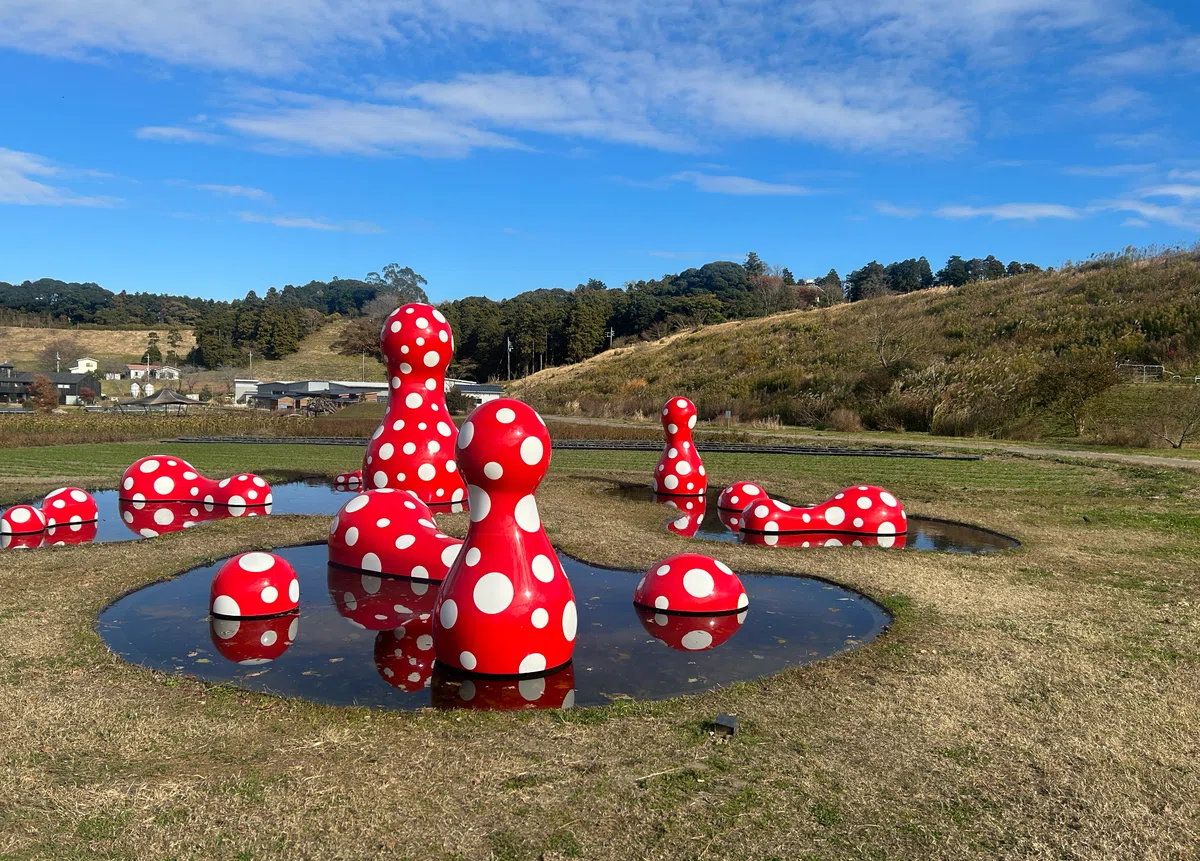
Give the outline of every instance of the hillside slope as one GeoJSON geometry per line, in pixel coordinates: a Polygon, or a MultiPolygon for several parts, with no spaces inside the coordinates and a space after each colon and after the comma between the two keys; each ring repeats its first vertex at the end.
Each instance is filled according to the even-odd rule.
{"type": "MultiPolygon", "coordinates": [[[[0,360],[6,359],[19,367],[29,366],[46,346],[59,342],[73,342],[81,348],[81,355],[88,355],[100,361],[135,362],[145,352],[150,331],[157,331],[160,337],[160,348],[165,351],[167,327],[156,329],[104,330],[65,328],[32,328],[0,326],[0,360]]],[[[179,348],[180,355],[186,355],[195,344],[193,333],[185,329],[180,331],[182,342],[179,348]]],[[[80,357],[63,355],[64,367],[80,357]]]]}
{"type": "Polygon", "coordinates": [[[820,424],[861,419],[868,427],[965,433],[1003,431],[1029,418],[1042,389],[1075,366],[1108,369],[1114,361],[1161,362],[1177,372],[1191,372],[1193,360],[1200,354],[1200,253],[1182,253],[1146,259],[1123,257],[1052,272],[868,300],[856,303],[711,326],[655,342],[611,350],[579,364],[548,369],[513,384],[512,393],[543,410],[601,416],[651,415],[673,393],[691,396],[705,419],[728,410],[741,420],[777,417],[790,424],[820,424]]]}

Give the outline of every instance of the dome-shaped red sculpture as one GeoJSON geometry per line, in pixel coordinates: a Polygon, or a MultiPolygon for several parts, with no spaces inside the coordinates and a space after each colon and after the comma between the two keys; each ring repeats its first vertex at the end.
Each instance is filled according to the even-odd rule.
{"type": "Polygon", "coordinates": [[[92,496],[81,488],[65,487],[52,492],[45,497],[42,508],[48,526],[75,523],[89,523],[98,520],[99,516],[97,504],[92,496]]]}
{"type": "Polygon", "coordinates": [[[218,571],[213,580],[210,591],[210,608],[213,615],[234,618],[250,618],[276,615],[299,609],[299,585],[296,573],[290,564],[279,556],[267,552],[255,551],[240,554],[227,561],[218,571]]]}
{"type": "Polygon", "coordinates": [[[358,489],[362,483],[362,475],[361,469],[336,475],[334,481],[334,489],[339,490],[352,491],[358,489]]]}
{"type": "Polygon", "coordinates": [[[760,533],[819,532],[888,535],[903,533],[907,530],[906,513],[897,499],[884,488],[863,485],[844,489],[820,505],[806,508],[795,507],[774,499],[754,502],[745,507],[742,517],[741,531],[760,533]]]}
{"type": "Polygon", "coordinates": [[[201,476],[187,461],[177,457],[165,455],[154,455],[139,459],[125,470],[119,489],[119,499],[137,502],[197,502],[235,507],[256,507],[268,505],[273,501],[271,488],[265,480],[253,474],[243,473],[219,481],[201,476]]]}
{"type": "Polygon", "coordinates": [[[716,648],[731,638],[740,628],[748,611],[710,615],[702,615],[667,613],[640,606],[634,606],[640,620],[646,631],[674,650],[686,652],[706,651],[716,648]]]}
{"type": "Polygon", "coordinates": [[[739,481],[725,488],[718,497],[718,508],[725,511],[742,512],[749,503],[770,498],[767,492],[758,484],[746,481],[739,481]]]}
{"type": "Polygon", "coordinates": [[[662,419],[665,436],[665,446],[655,471],[653,488],[657,493],[684,496],[703,496],[707,489],[706,472],[700,457],[694,446],[692,432],[696,422],[697,411],[693,403],[685,397],[673,397],[663,406],[662,419]]]}
{"type": "Polygon", "coordinates": [[[516,679],[480,677],[462,673],[447,667],[439,661],[434,667],[431,684],[431,704],[438,709],[463,709],[497,711],[568,709],[574,707],[575,697],[574,665],[569,663],[556,671],[539,676],[516,679]]]}
{"type": "Polygon", "coordinates": [[[383,421],[369,442],[361,473],[364,487],[410,489],[423,501],[432,505],[459,503],[466,497],[466,487],[454,459],[455,427],[445,403],[445,373],[453,354],[453,336],[450,325],[438,310],[425,303],[409,303],[395,310],[384,322],[380,338],[381,349],[387,365],[390,388],[386,412],[383,421]]]}
{"type": "Polygon", "coordinates": [[[330,564],[327,573],[327,584],[330,596],[339,614],[357,626],[369,630],[394,630],[417,614],[431,615],[436,598],[438,585],[427,581],[377,575],[357,570],[351,570],[330,564]]]}
{"type": "Polygon", "coordinates": [[[346,502],[331,522],[328,543],[329,562],[345,567],[386,574],[439,581],[444,579],[463,542],[440,532],[428,507],[410,492],[385,488],[361,492],[346,502]]]}
{"type": "Polygon", "coordinates": [[[464,423],[457,438],[457,457],[468,483],[470,519],[466,540],[440,590],[435,617],[435,645],[438,663],[481,674],[510,675],[544,673],[570,661],[576,638],[577,612],[571,587],[542,526],[534,494],[550,463],[550,438],[544,423],[532,407],[512,399],[497,399],[476,408],[464,423]]]}
{"type": "Polygon", "coordinates": [[[740,580],[728,566],[717,560],[700,554],[688,553],[670,557],[652,565],[635,589],[634,600],[636,604],[662,612],[704,614],[730,613],[746,609],[748,598],[740,580]]]}
{"type": "Polygon", "coordinates": [[[21,504],[7,509],[0,517],[0,534],[17,535],[40,533],[46,529],[46,520],[41,510],[31,505],[21,504]]]}
{"type": "Polygon", "coordinates": [[[94,541],[98,533],[98,524],[95,520],[90,522],[78,522],[64,523],[53,526],[48,526],[44,534],[44,545],[49,546],[88,544],[94,541]]]}
{"type": "Polygon", "coordinates": [[[391,686],[411,692],[418,691],[428,684],[433,671],[434,657],[432,632],[433,624],[432,616],[428,613],[413,617],[394,630],[378,632],[374,646],[375,665],[381,677],[391,686]]]}
{"type": "Polygon", "coordinates": [[[765,533],[747,532],[741,534],[741,543],[751,545],[794,548],[842,547],[846,546],[863,547],[876,547],[901,549],[906,546],[907,537],[905,533],[879,535],[846,533],[819,532],[765,533]]]}
{"type": "Polygon", "coordinates": [[[296,612],[265,618],[241,619],[214,617],[210,620],[210,635],[216,651],[227,660],[244,665],[255,665],[270,662],[280,657],[294,642],[298,632],[299,616],[296,612]]]}

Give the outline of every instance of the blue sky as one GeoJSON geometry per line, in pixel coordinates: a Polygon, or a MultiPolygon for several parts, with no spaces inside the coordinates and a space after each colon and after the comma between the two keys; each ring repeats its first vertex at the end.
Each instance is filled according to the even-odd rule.
{"type": "Polygon", "coordinates": [[[1128,245],[1193,243],[1200,232],[1200,4],[1111,0],[825,0],[786,3],[689,0],[0,0],[0,281],[43,277],[96,281],[111,289],[164,291],[223,298],[316,278],[359,277],[394,260],[427,276],[434,300],[573,285],[594,276],[614,286],[750,251],[805,277],[923,254],[938,268],[950,253],[1055,264],[1128,245]]]}

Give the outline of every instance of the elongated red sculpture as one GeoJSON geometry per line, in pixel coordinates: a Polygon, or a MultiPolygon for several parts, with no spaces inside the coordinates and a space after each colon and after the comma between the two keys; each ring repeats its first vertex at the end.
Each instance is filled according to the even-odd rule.
{"type": "Polygon", "coordinates": [[[256,665],[270,662],[280,657],[294,642],[298,633],[299,615],[292,613],[274,617],[251,619],[238,619],[214,617],[210,620],[210,635],[217,652],[227,660],[244,665],[256,665]]]}
{"type": "Polygon", "coordinates": [[[693,442],[692,431],[696,422],[696,408],[689,399],[682,397],[672,397],[664,406],[662,412],[662,422],[665,434],[665,446],[654,475],[654,489],[657,493],[682,496],[703,496],[708,490],[705,469],[693,442]]]}
{"type": "Polygon", "coordinates": [[[365,571],[437,581],[444,579],[463,542],[439,532],[429,508],[413,492],[385,488],[365,491],[348,500],[331,522],[328,543],[329,562],[365,571]]]}
{"type": "Polygon", "coordinates": [[[551,451],[549,434],[539,415],[530,406],[512,399],[497,399],[473,410],[458,434],[456,453],[469,487],[470,522],[465,543],[440,589],[435,616],[434,641],[438,663],[472,672],[495,675],[538,674],[569,663],[576,639],[577,613],[571,586],[542,527],[534,494],[549,465],[551,451]]]}
{"type": "Polygon", "coordinates": [[[749,503],[767,499],[769,495],[760,485],[746,481],[739,481],[725,488],[719,495],[717,507],[722,510],[741,513],[749,503]]]}
{"type": "Polygon", "coordinates": [[[902,549],[906,546],[907,537],[905,533],[876,535],[866,534],[818,532],[768,533],[745,532],[740,535],[741,543],[751,545],[794,548],[842,547],[846,546],[863,547],[876,547],[902,549]]]}
{"type": "Polygon", "coordinates": [[[409,303],[395,310],[384,322],[380,338],[381,349],[387,366],[390,386],[387,408],[383,421],[369,442],[362,469],[362,480],[365,487],[411,489],[425,503],[436,505],[462,502],[466,495],[466,486],[458,471],[453,448],[455,427],[447,409],[444,396],[445,374],[454,350],[452,331],[444,316],[432,306],[422,303],[409,303]]]}
{"type": "Polygon", "coordinates": [[[433,640],[432,636],[433,620],[431,614],[425,613],[411,618],[395,630],[378,632],[374,646],[374,659],[377,670],[386,683],[396,688],[411,692],[418,691],[427,685],[432,674],[434,663],[433,640]]]}
{"type": "Polygon", "coordinates": [[[880,487],[863,485],[844,489],[820,505],[806,508],[794,507],[774,499],[749,503],[743,511],[741,529],[743,533],[776,533],[819,532],[892,535],[907,532],[907,519],[903,507],[891,493],[880,487]]]}
{"type": "Polygon", "coordinates": [[[635,606],[638,617],[646,631],[674,650],[686,652],[707,651],[715,648],[727,641],[739,630],[746,616],[747,611],[714,615],[698,615],[667,613],[640,606],[635,606]]]}
{"type": "Polygon", "coordinates": [[[334,481],[334,488],[337,490],[350,491],[357,490],[362,485],[362,469],[336,475],[334,481]]]}
{"type": "Polygon", "coordinates": [[[745,609],[748,604],[748,598],[740,580],[730,568],[720,561],[704,555],[688,553],[670,557],[652,565],[635,588],[634,601],[637,605],[662,612],[704,614],[732,613],[745,609]]]}
{"type": "Polygon", "coordinates": [[[358,627],[375,631],[394,630],[419,613],[427,616],[432,613],[437,593],[437,585],[423,580],[375,575],[330,564],[327,574],[327,584],[330,596],[338,613],[358,627]]]}
{"type": "Polygon", "coordinates": [[[439,660],[434,667],[431,683],[431,700],[434,707],[440,709],[464,709],[490,711],[569,709],[575,705],[575,680],[573,663],[552,672],[535,677],[519,678],[492,678],[466,675],[446,667],[439,660]]]}
{"type": "Polygon", "coordinates": [[[22,504],[7,509],[0,517],[0,534],[13,535],[20,535],[43,532],[46,527],[46,519],[41,510],[33,506],[22,504]]]}
{"type": "Polygon", "coordinates": [[[137,502],[195,502],[236,507],[257,507],[271,504],[273,500],[270,484],[258,476],[244,473],[220,480],[207,478],[199,474],[188,462],[174,456],[154,455],[140,459],[127,468],[122,478],[119,493],[119,499],[137,502]]]}
{"type": "Polygon", "coordinates": [[[290,564],[275,554],[255,551],[240,554],[230,559],[219,569],[212,582],[210,590],[210,608],[213,615],[231,618],[248,618],[278,615],[298,609],[299,585],[296,573],[290,564]]]}
{"type": "Polygon", "coordinates": [[[97,504],[92,496],[84,490],[74,487],[65,487],[51,492],[45,498],[42,507],[48,528],[59,524],[90,523],[98,520],[99,516],[97,504]]]}

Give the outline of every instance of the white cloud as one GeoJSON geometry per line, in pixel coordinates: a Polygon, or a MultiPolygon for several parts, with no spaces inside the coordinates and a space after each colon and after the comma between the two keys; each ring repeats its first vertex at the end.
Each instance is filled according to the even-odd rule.
{"type": "Polygon", "coordinates": [[[1149,222],[1139,218],[1129,218],[1122,221],[1121,226],[1125,227],[1146,228],[1150,226],[1149,222]]]}
{"type": "Polygon", "coordinates": [[[379,225],[365,221],[330,222],[324,219],[295,216],[275,216],[252,212],[241,212],[237,214],[243,222],[268,224],[283,228],[315,230],[329,232],[344,232],[370,234],[386,232],[379,225]]]}
{"type": "Polygon", "coordinates": [[[39,156],[29,153],[0,148],[0,204],[102,207],[111,206],[118,202],[115,198],[81,195],[46,181],[53,178],[74,175],[89,175],[91,171],[76,171],[58,166],[39,156]]]}
{"type": "Polygon", "coordinates": [[[1188,231],[1200,231],[1200,211],[1183,206],[1164,206],[1141,200],[1127,199],[1100,202],[1096,205],[1097,209],[1119,212],[1132,212],[1143,220],[1157,222],[1188,231]]]}
{"type": "Polygon", "coordinates": [[[1145,173],[1155,169],[1158,165],[1142,163],[1140,164],[1122,164],[1093,166],[1087,165],[1069,166],[1062,169],[1063,174],[1083,177],[1106,178],[1112,178],[1145,173]]]}
{"type": "Polygon", "coordinates": [[[704,192],[741,196],[803,196],[820,193],[803,186],[788,184],[770,183],[751,178],[731,175],[713,175],[692,171],[683,171],[666,178],[670,181],[691,183],[697,190],[704,192]]]}
{"type": "Polygon", "coordinates": [[[1172,197],[1186,201],[1200,201],[1200,185],[1172,184],[1168,184],[1150,187],[1139,191],[1138,195],[1143,198],[1164,197],[1172,197]]]}
{"type": "Polygon", "coordinates": [[[1024,220],[1031,221],[1043,219],[1076,219],[1081,217],[1081,213],[1074,208],[1059,204],[1037,203],[1005,203],[997,205],[979,207],[964,205],[948,205],[939,208],[933,212],[938,217],[953,219],[967,219],[981,217],[989,217],[995,220],[1024,220]]]}
{"type": "Polygon", "coordinates": [[[1085,106],[1089,113],[1104,115],[1115,114],[1119,113],[1127,117],[1133,115],[1145,116],[1150,110],[1150,102],[1147,94],[1133,87],[1119,86],[1104,91],[1085,106]]]}
{"type": "Polygon", "coordinates": [[[253,187],[234,185],[204,184],[197,184],[194,188],[222,196],[244,197],[255,200],[271,200],[271,194],[263,190],[253,187]]]}
{"type": "Polygon", "coordinates": [[[137,129],[134,135],[140,139],[167,142],[190,143],[215,143],[221,140],[221,136],[210,133],[181,127],[163,126],[146,126],[137,129]]]}
{"type": "Polygon", "coordinates": [[[1200,181],[1200,170],[1172,169],[1168,174],[1168,179],[1175,181],[1200,181]]]}
{"type": "Polygon", "coordinates": [[[911,218],[916,217],[922,214],[920,209],[898,206],[887,201],[876,201],[874,204],[875,211],[883,215],[904,218],[911,218]]]}

